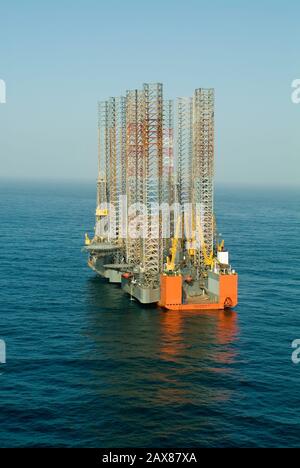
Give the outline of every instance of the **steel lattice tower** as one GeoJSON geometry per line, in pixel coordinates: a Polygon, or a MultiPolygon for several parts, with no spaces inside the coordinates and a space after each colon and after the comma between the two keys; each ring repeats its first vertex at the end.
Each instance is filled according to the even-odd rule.
{"type": "Polygon", "coordinates": [[[121,97],[116,98],[112,97],[107,101],[100,102],[98,105],[98,163],[99,167],[98,172],[97,207],[96,214],[96,236],[99,229],[99,222],[105,216],[107,216],[108,226],[109,231],[105,237],[109,238],[111,241],[120,243],[119,220],[120,215],[119,208],[119,196],[126,193],[126,166],[125,162],[126,148],[126,127],[125,98],[121,97]],[[104,209],[105,203],[110,203],[114,208],[113,212],[104,209]]]}
{"type": "Polygon", "coordinates": [[[172,100],[163,100],[163,156],[162,179],[162,197],[161,201],[162,231],[162,237],[163,259],[165,260],[169,252],[171,244],[170,240],[174,233],[174,219],[173,214],[170,209],[175,201],[174,184],[174,108],[172,100]]]}
{"type": "Polygon", "coordinates": [[[193,100],[189,97],[183,97],[177,99],[177,117],[178,119],[177,136],[178,166],[179,199],[179,201],[182,207],[186,204],[191,203],[192,199],[192,167],[193,145],[193,128],[192,124],[193,114],[193,100]]]}
{"type": "Polygon", "coordinates": [[[120,203],[119,205],[120,196],[125,194],[124,190],[126,175],[126,165],[124,164],[126,152],[126,128],[125,105],[125,97],[119,97],[117,98],[110,98],[109,103],[109,125],[110,147],[110,168],[109,175],[110,197],[110,203],[114,208],[114,212],[109,216],[111,232],[114,233],[114,240],[119,243],[123,244],[123,240],[120,237],[120,203]]]}
{"type": "Polygon", "coordinates": [[[143,279],[144,285],[151,287],[158,287],[159,283],[159,274],[162,270],[163,262],[162,218],[159,208],[162,201],[163,187],[162,181],[163,165],[163,86],[159,83],[153,84],[144,84],[143,89],[144,108],[143,125],[143,147],[144,151],[143,160],[143,200],[146,210],[145,227],[146,231],[142,241],[143,246],[142,265],[144,274],[143,279]]]}
{"type": "Polygon", "coordinates": [[[143,160],[142,156],[143,152],[142,141],[142,111],[141,92],[137,90],[131,90],[126,92],[126,188],[128,211],[128,225],[127,232],[126,253],[127,263],[131,265],[136,265],[140,262],[141,254],[141,240],[132,234],[132,223],[134,223],[136,213],[132,211],[132,207],[141,201],[142,189],[141,185],[143,176],[142,171],[143,167],[142,164],[143,160]]]}
{"type": "Polygon", "coordinates": [[[103,215],[103,210],[108,201],[107,176],[108,167],[110,154],[109,149],[108,115],[108,101],[98,102],[98,166],[97,189],[97,201],[96,216],[95,237],[96,239],[104,235],[102,231],[101,233],[100,222],[103,215]]]}
{"type": "MultiPolygon", "coordinates": [[[[213,202],[213,181],[214,159],[214,89],[196,89],[194,94],[193,103],[193,161],[192,165],[194,185],[193,186],[193,209],[194,223],[199,241],[203,240],[205,244],[207,255],[210,256],[213,252],[214,233],[213,220],[214,213],[213,202]]],[[[203,252],[201,247],[196,249],[195,264],[199,272],[204,266],[203,252]]]]}

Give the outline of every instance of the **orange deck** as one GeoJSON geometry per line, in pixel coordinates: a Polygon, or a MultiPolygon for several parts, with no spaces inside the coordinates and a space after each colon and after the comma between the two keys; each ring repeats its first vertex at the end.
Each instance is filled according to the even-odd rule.
{"type": "Polygon", "coordinates": [[[182,276],[171,276],[161,275],[161,296],[159,304],[160,306],[170,310],[190,311],[197,310],[223,310],[226,308],[232,308],[236,306],[238,302],[238,274],[231,274],[227,275],[220,275],[219,280],[219,298],[218,302],[209,302],[200,296],[198,302],[182,303],[182,276]]]}

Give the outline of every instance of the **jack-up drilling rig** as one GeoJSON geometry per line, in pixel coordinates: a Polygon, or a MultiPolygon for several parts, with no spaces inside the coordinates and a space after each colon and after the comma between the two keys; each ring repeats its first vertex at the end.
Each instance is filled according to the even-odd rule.
{"type": "Polygon", "coordinates": [[[192,310],[232,308],[237,305],[238,276],[229,263],[229,256],[223,241],[219,242],[214,215],[213,186],[214,160],[214,89],[195,89],[193,97],[177,99],[177,122],[175,139],[173,101],[163,99],[163,86],[159,83],[143,84],[143,89],[127,91],[124,97],[112,98],[98,104],[98,166],[97,199],[95,233],[91,240],[86,233],[84,249],[89,253],[88,264],[93,270],[113,283],[120,283],[123,290],[142,303],[157,303],[162,307],[175,310],[192,310]]]}

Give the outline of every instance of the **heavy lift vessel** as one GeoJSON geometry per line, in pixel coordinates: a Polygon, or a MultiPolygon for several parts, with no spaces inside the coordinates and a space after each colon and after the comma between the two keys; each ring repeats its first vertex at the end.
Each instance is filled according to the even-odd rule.
{"type": "Polygon", "coordinates": [[[128,90],[125,96],[110,99],[98,104],[98,163],[97,200],[95,234],[91,240],[86,233],[84,250],[89,254],[88,265],[97,273],[112,283],[120,283],[122,289],[143,304],[155,303],[164,308],[174,310],[214,310],[236,307],[238,300],[238,275],[231,267],[224,241],[219,239],[214,216],[213,201],[214,137],[214,89],[197,88],[192,97],[177,99],[176,114],[176,133],[174,137],[173,101],[163,99],[163,86],[159,83],[144,84],[141,90],[128,90]]]}

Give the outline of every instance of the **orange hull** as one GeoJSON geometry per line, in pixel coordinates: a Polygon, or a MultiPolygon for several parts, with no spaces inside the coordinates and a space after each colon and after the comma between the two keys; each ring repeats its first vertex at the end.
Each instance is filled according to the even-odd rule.
{"type": "Polygon", "coordinates": [[[167,305],[158,304],[161,306],[165,308],[165,309],[177,311],[187,311],[208,310],[223,310],[225,309],[224,304],[218,303],[207,303],[205,304],[191,304],[171,305],[167,305]]]}
{"type": "Polygon", "coordinates": [[[159,305],[169,310],[189,311],[202,310],[222,310],[235,307],[238,302],[238,274],[225,274],[223,275],[219,275],[219,287],[218,302],[192,303],[182,303],[182,276],[171,276],[161,275],[161,296],[159,305]]]}

